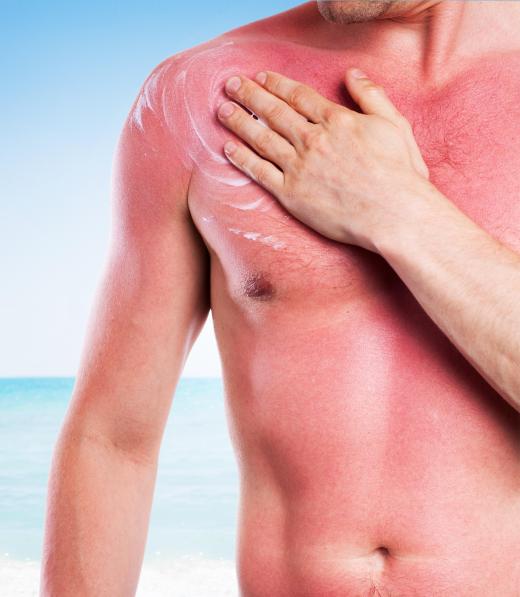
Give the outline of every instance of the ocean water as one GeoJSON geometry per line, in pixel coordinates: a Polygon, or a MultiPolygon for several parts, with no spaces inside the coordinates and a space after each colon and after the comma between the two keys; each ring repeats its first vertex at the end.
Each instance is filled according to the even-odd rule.
{"type": "MultiPolygon", "coordinates": [[[[138,596],[184,595],[194,597],[237,595],[234,565],[236,522],[238,503],[238,473],[227,430],[221,379],[211,378],[182,378],[176,390],[161,450],[158,475],[143,569],[138,596]]],[[[47,480],[53,446],[70,398],[74,380],[70,378],[21,378],[17,379],[0,379],[0,584],[2,597],[37,594],[47,480]]]]}

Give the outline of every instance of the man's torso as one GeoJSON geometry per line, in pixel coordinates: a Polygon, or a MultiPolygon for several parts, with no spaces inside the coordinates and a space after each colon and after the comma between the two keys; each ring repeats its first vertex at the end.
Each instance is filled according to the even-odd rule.
{"type": "Polygon", "coordinates": [[[470,217],[510,247],[520,251],[520,55],[493,56],[461,66],[461,72],[442,89],[422,90],[404,83],[400,72],[367,54],[338,52],[250,35],[227,35],[206,44],[181,62],[167,97],[184,116],[187,134],[185,151],[195,165],[188,197],[191,216],[211,255],[211,308],[223,366],[228,420],[242,478],[237,559],[243,597],[338,596],[375,594],[388,595],[520,595],[520,487],[519,416],[470,365],[435,325],[382,257],[362,249],[329,241],[294,219],[270,195],[227,162],[222,153],[223,142],[232,135],[219,124],[214,113],[223,99],[222,84],[232,74],[251,76],[265,68],[309,84],[330,99],[356,109],[342,82],[347,66],[362,66],[410,121],[430,172],[431,181],[470,217]]]}

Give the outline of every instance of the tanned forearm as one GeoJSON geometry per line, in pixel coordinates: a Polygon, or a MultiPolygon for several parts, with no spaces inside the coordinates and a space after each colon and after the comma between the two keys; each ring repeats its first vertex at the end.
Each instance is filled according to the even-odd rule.
{"type": "Polygon", "coordinates": [[[387,230],[378,243],[378,251],[390,264],[431,318],[466,358],[508,403],[520,413],[520,255],[496,240],[464,214],[428,181],[405,203],[410,206],[409,213],[403,213],[400,222],[387,230]]]}
{"type": "Polygon", "coordinates": [[[103,438],[101,434],[68,423],[64,426],[56,449],[50,478],[41,595],[45,597],[127,597],[135,593],[142,561],[156,472],[156,459],[140,458],[130,454],[103,438]]]}

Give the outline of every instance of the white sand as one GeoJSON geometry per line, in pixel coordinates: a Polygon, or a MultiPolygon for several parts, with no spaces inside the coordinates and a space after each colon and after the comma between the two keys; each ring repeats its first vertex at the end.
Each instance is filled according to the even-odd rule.
{"type": "MultiPolygon", "coordinates": [[[[213,560],[197,556],[187,556],[180,558],[168,560],[157,559],[151,563],[145,561],[136,597],[238,597],[238,592],[234,562],[226,560],[213,560]]],[[[37,597],[39,581],[39,563],[19,561],[3,556],[0,560],[0,592],[3,597],[37,597]]]]}

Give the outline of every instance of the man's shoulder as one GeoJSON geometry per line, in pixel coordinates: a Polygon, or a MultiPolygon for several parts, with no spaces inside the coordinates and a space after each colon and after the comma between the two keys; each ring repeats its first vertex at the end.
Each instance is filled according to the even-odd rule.
{"type": "MultiPolygon", "coordinates": [[[[234,61],[234,55],[239,54],[243,60],[247,58],[249,53],[254,52],[253,43],[250,36],[238,35],[229,32],[171,55],[160,62],[149,72],[142,85],[130,113],[131,122],[137,129],[144,130],[146,125],[146,114],[155,115],[166,124],[174,124],[169,122],[171,114],[166,108],[177,106],[186,98],[186,91],[185,86],[188,78],[191,87],[190,91],[196,91],[196,87],[205,86],[217,72],[221,70],[223,65],[234,61]],[[193,77],[197,80],[197,85],[194,85],[193,77]]],[[[176,110],[177,118],[180,110],[176,110]]]]}
{"type": "Polygon", "coordinates": [[[200,139],[211,125],[215,126],[214,111],[218,103],[224,100],[223,85],[228,77],[239,72],[252,77],[256,71],[266,67],[266,57],[273,46],[272,42],[248,33],[231,31],[208,41],[178,52],[166,58],[151,70],[141,87],[128,115],[128,124],[135,134],[150,140],[155,139],[156,145],[165,148],[173,144],[179,156],[188,168],[191,163],[190,149],[199,147],[200,139]]]}
{"type": "Polygon", "coordinates": [[[223,33],[211,39],[177,52],[164,59],[153,68],[144,81],[128,115],[128,127],[136,139],[142,138],[142,146],[152,145],[161,152],[176,156],[187,169],[192,170],[194,155],[208,149],[208,138],[215,140],[217,123],[214,113],[217,105],[226,98],[222,87],[228,77],[238,72],[251,77],[259,70],[276,66],[275,58],[282,59],[285,54],[282,48],[290,31],[286,24],[292,23],[292,27],[298,27],[300,6],[288,11],[255,21],[223,33]]]}

